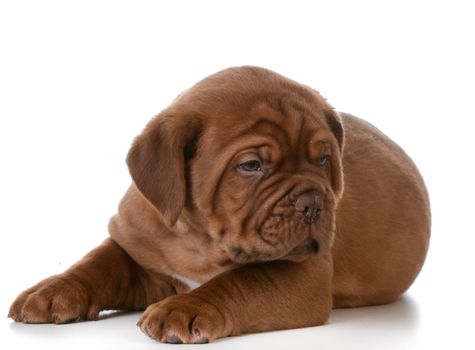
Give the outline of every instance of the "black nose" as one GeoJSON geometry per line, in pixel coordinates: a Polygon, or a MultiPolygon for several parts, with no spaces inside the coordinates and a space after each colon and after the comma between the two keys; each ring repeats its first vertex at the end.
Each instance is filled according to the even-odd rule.
{"type": "Polygon", "coordinates": [[[319,213],[323,206],[323,201],[322,196],[319,192],[315,191],[310,191],[302,193],[298,196],[294,204],[295,209],[300,212],[305,216],[305,222],[308,224],[313,224],[316,220],[319,213]]]}

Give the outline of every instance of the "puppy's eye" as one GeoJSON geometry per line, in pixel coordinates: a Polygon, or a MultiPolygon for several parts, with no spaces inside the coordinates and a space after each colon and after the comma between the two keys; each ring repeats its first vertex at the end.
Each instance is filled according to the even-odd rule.
{"type": "Polygon", "coordinates": [[[330,159],[330,156],[326,155],[319,158],[319,164],[321,167],[325,167],[328,163],[330,159]]]}
{"type": "Polygon", "coordinates": [[[238,166],[238,169],[242,171],[249,172],[251,172],[262,171],[261,164],[258,160],[252,160],[243,163],[238,166]]]}

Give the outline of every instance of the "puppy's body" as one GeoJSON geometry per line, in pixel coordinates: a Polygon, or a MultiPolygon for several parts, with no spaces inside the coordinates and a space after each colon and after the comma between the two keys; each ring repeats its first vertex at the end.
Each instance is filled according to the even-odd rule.
{"type": "MultiPolygon", "coordinates": [[[[416,277],[423,263],[429,240],[429,205],[426,190],[414,164],[398,146],[370,124],[347,114],[342,114],[346,140],[345,150],[343,156],[343,168],[351,167],[351,172],[345,172],[345,190],[337,211],[336,238],[332,251],[334,270],[332,291],[335,306],[355,306],[386,303],[395,299],[405,291],[416,277]],[[386,183],[391,179],[391,184],[386,183]]],[[[134,260],[147,269],[170,275],[177,274],[202,283],[227,270],[236,267],[221,249],[200,232],[193,232],[177,225],[176,230],[169,230],[162,222],[157,212],[132,184],[120,206],[118,215],[112,218],[110,228],[111,237],[132,256],[134,260]],[[136,216],[137,208],[144,215],[136,216]]]]}
{"type": "Polygon", "coordinates": [[[160,341],[198,343],[224,336],[249,332],[317,325],[327,321],[331,308],[380,304],[395,300],[409,287],[422,267],[428,247],[430,227],[429,201],[423,182],[414,164],[400,148],[370,124],[349,115],[334,113],[314,91],[269,71],[255,68],[236,68],[219,73],[204,80],[178,98],[171,107],[150,123],[131,149],[128,160],[134,182],[127,192],[109,226],[111,238],[62,275],[48,279],[20,295],[11,308],[10,315],[19,322],[64,322],[80,316],[92,319],[105,309],[148,309],[139,323],[143,331],[160,341]],[[193,290],[180,276],[199,282],[202,286],[193,290]]]}

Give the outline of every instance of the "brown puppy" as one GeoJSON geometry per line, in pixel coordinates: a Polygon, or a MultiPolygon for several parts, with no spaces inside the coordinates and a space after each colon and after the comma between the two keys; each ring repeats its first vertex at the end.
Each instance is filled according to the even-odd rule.
{"type": "Polygon", "coordinates": [[[151,338],[170,343],[200,343],[226,336],[252,332],[320,325],[327,321],[332,308],[382,304],[396,300],[412,283],[423,265],[429,243],[430,217],[428,196],[422,179],[414,164],[398,146],[370,124],[350,115],[337,113],[313,90],[265,69],[250,67],[228,69],[206,78],[184,93],[148,124],[131,148],[127,160],[133,181],[109,227],[111,237],[64,273],[47,279],[20,294],[11,307],[9,316],[18,321],[29,323],[64,323],[78,318],[97,319],[100,311],[108,309],[146,310],[138,324],[151,338]],[[196,282],[203,285],[191,291],[196,282]]]}

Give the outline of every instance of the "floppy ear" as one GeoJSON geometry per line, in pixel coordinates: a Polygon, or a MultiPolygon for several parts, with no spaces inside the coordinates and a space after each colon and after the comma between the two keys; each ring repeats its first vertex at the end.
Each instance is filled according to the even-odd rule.
{"type": "Polygon", "coordinates": [[[127,164],[133,180],[140,191],[158,210],[170,226],[174,225],[184,207],[186,194],[185,165],[185,159],[190,151],[189,145],[195,143],[201,125],[197,119],[192,119],[160,114],[149,122],[142,133],[135,140],[127,156],[127,164]]]}
{"type": "Polygon", "coordinates": [[[343,169],[341,160],[343,155],[344,139],[344,133],[343,129],[341,116],[337,112],[332,109],[325,109],[324,112],[325,118],[329,128],[334,135],[337,142],[338,150],[338,156],[332,158],[331,164],[332,168],[332,184],[333,190],[338,199],[342,197],[344,185],[343,174],[343,169]]]}

